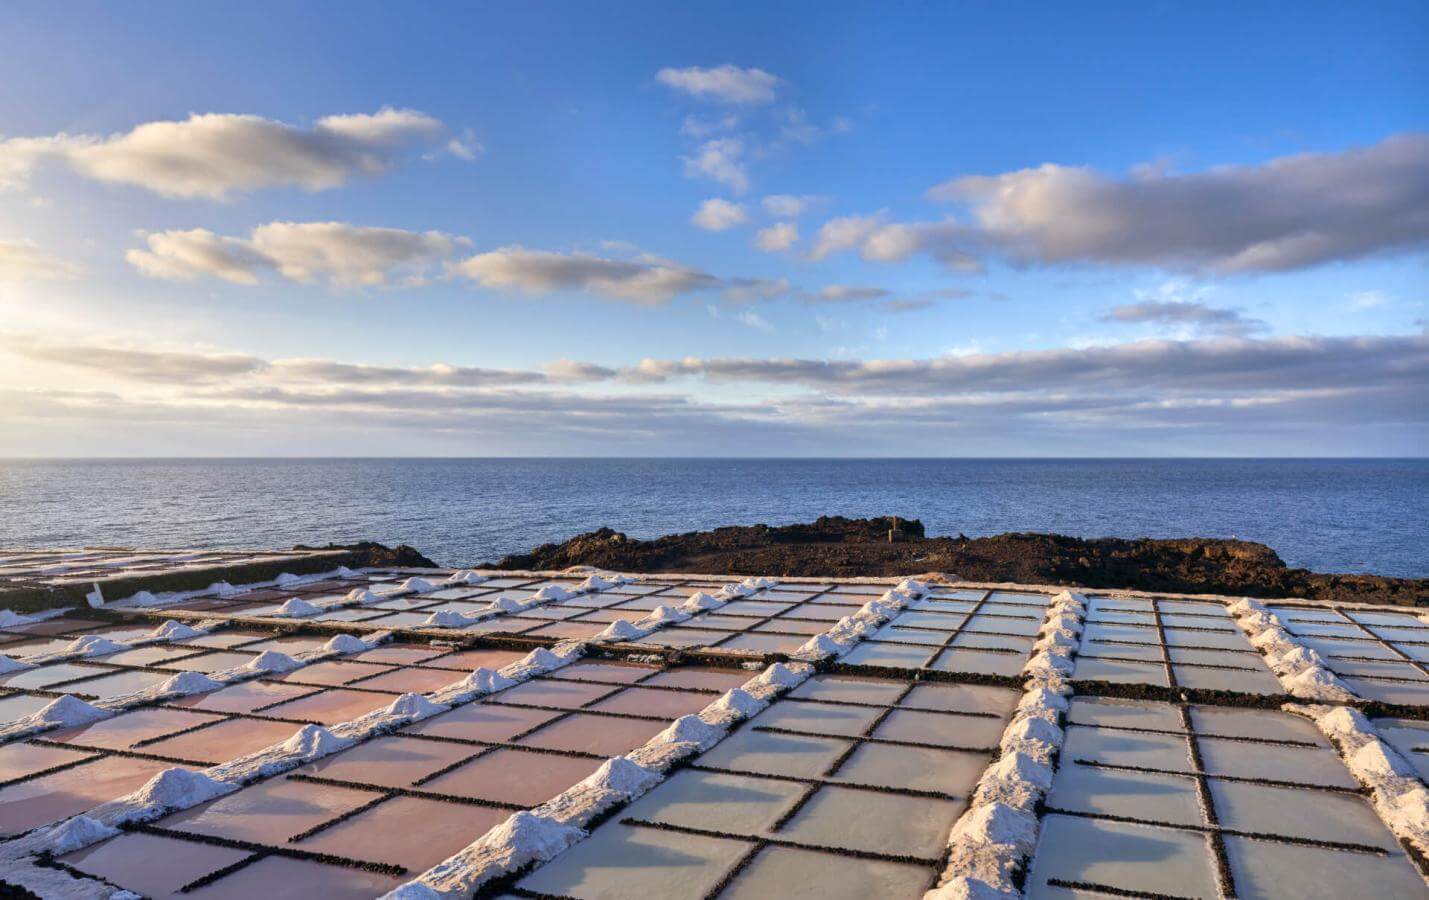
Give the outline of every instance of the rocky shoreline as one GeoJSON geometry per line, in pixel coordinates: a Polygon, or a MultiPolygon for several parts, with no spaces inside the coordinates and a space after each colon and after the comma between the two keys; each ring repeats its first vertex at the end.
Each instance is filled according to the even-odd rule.
{"type": "Polygon", "coordinates": [[[1084,539],[1052,534],[1011,533],[981,538],[926,536],[922,523],[916,519],[823,517],[812,523],[773,527],[765,525],[736,526],[642,540],[605,528],[480,565],[484,568],[555,570],[579,564],[626,571],[822,577],[893,576],[933,570],[953,573],[966,580],[1078,585],[1095,588],[1123,588],[1155,591],[1429,606],[1429,579],[1405,579],[1363,574],[1329,574],[1289,568],[1270,547],[1254,542],[1200,538],[1159,540],[1106,538],[1084,539]]]}

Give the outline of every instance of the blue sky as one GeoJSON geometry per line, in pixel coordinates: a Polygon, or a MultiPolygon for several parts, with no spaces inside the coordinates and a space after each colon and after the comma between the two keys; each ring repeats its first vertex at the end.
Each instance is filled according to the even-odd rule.
{"type": "Polygon", "coordinates": [[[200,454],[1418,455],[1426,444],[1426,206],[1429,202],[1429,11],[1421,4],[898,5],[794,4],[243,5],[10,4],[0,48],[0,232],[0,455],[200,454]],[[297,358],[367,366],[362,371],[291,364],[297,358]],[[433,364],[506,374],[432,375],[433,364]]]}

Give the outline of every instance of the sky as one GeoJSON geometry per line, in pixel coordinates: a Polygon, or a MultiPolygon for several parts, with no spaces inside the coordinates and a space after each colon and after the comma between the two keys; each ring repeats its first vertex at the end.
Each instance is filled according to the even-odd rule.
{"type": "Polygon", "coordinates": [[[19,3],[0,13],[0,389],[0,456],[1424,456],[1429,438],[1429,10],[1424,3],[875,4],[549,3],[19,3]]]}

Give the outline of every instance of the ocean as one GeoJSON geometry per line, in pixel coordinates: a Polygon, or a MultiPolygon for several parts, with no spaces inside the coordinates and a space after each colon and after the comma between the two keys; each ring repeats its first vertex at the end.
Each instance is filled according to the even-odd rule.
{"type": "Polygon", "coordinates": [[[958,460],[616,459],[135,459],[131,460],[0,460],[0,547],[111,546],[139,547],[269,548],[361,540],[410,544],[443,565],[476,564],[607,525],[641,539],[732,524],[788,524],[831,513],[857,517],[887,515],[922,519],[929,534],[981,536],[1010,531],[1054,532],[1085,537],[1232,537],[1268,543],[1291,565],[1318,570],[1429,578],[1429,460],[958,460]]]}

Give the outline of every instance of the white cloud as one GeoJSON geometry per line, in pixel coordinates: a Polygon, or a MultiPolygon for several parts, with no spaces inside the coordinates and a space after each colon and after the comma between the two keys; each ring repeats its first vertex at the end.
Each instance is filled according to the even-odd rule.
{"type": "Polygon", "coordinates": [[[358,176],[374,176],[391,169],[413,148],[440,143],[449,129],[439,120],[420,112],[387,107],[373,114],[333,115],[318,120],[310,129],[254,115],[228,114],[191,114],[186,120],[145,122],[125,133],[106,136],[64,134],[40,138],[16,138],[0,142],[0,186],[22,186],[41,159],[58,160],[83,176],[102,181],[137,185],[166,196],[223,198],[233,193],[286,185],[316,191],[337,187],[358,176]]]}
{"type": "Polygon", "coordinates": [[[80,270],[78,266],[58,259],[29,242],[14,242],[0,241],[0,282],[23,282],[68,279],[76,276],[80,270]]]}
{"type": "Polygon", "coordinates": [[[754,242],[759,249],[766,252],[777,252],[789,249],[799,240],[799,234],[797,226],[791,222],[776,223],[758,231],[754,242]]]}
{"type": "Polygon", "coordinates": [[[953,243],[964,252],[995,252],[1018,264],[1078,263],[1139,266],[1222,273],[1285,271],[1379,254],[1411,252],[1429,245],[1429,135],[1406,134],[1389,137],[1376,145],[1339,152],[1281,157],[1260,165],[1224,166],[1184,176],[1142,166],[1125,179],[1113,179],[1087,168],[1051,164],[997,175],[956,178],[929,191],[931,198],[969,205],[977,226],[945,231],[935,240],[925,235],[921,250],[953,243]]]}
{"type": "Polygon", "coordinates": [[[720,288],[720,280],[709,274],[675,263],[650,257],[631,259],[613,259],[578,253],[568,254],[533,250],[512,246],[476,255],[453,265],[452,272],[485,287],[539,295],[558,290],[582,290],[606,297],[651,305],[663,304],[677,296],[695,291],[720,288]]]}
{"type": "Polygon", "coordinates": [[[764,197],[761,202],[764,209],[770,216],[782,219],[795,219],[808,212],[816,205],[822,202],[824,198],[817,195],[807,195],[799,196],[787,194],[778,194],[764,197]]]}
{"type": "Polygon", "coordinates": [[[194,229],[185,231],[168,231],[146,235],[148,250],[130,249],[125,258],[145,276],[161,279],[187,281],[202,277],[215,277],[235,284],[254,285],[258,283],[259,274],[272,268],[272,261],[255,249],[244,239],[220,236],[206,229],[194,229]]]}
{"type": "Polygon", "coordinates": [[[868,238],[882,227],[887,215],[885,210],[869,216],[848,216],[831,219],[820,228],[813,238],[814,245],[809,254],[810,258],[816,260],[822,259],[832,254],[857,247],[865,242],[868,238]]]}
{"type": "MultiPolygon", "coordinates": [[[[612,450],[708,453],[713,445],[734,452],[771,439],[786,453],[891,451],[932,439],[940,447],[1039,450],[1079,447],[1108,453],[1134,446],[1166,452],[1221,450],[1351,454],[1392,438],[1394,448],[1420,446],[1429,430],[1429,334],[1422,335],[1133,342],[1099,347],[987,353],[976,348],[925,359],[647,359],[625,370],[565,359],[531,372],[447,365],[397,367],[312,359],[265,360],[247,354],[136,347],[93,341],[0,335],[0,351],[89,375],[94,384],[63,390],[15,382],[0,390],[0,441],[6,449],[32,445],[16,439],[49,434],[55,441],[144,434],[156,442],[125,451],[150,454],[170,443],[219,432],[229,450],[257,430],[268,453],[294,434],[335,447],[350,446],[355,429],[389,430],[394,450],[441,434],[460,441],[493,440],[531,452],[612,450]],[[741,385],[737,391],[710,389],[705,395],[739,396],[737,402],[713,403],[674,379],[741,385]],[[614,396],[560,385],[624,381],[614,396]],[[534,432],[537,444],[519,445],[534,432]]],[[[754,329],[768,325],[760,316],[731,317],[754,329]]]]}
{"type": "Polygon", "coordinates": [[[219,278],[237,284],[254,285],[262,273],[274,271],[286,279],[303,283],[323,281],[338,287],[374,287],[422,284],[433,267],[450,256],[467,240],[434,231],[420,233],[398,229],[357,226],[336,222],[273,222],[255,228],[249,238],[222,237],[204,229],[155,233],[147,236],[148,250],[130,250],[125,257],[143,273],[151,277],[186,281],[203,276],[219,278]]]}
{"type": "Polygon", "coordinates": [[[671,68],[661,69],[656,76],[657,80],[666,86],[700,100],[732,105],[761,105],[774,101],[781,82],[776,76],[757,68],[742,68],[729,63],[713,68],[690,67],[681,69],[671,68]]]}
{"type": "Polygon", "coordinates": [[[754,329],[766,331],[774,331],[773,325],[766,319],[751,310],[746,310],[739,313],[736,318],[743,324],[754,329]]]}
{"type": "Polygon", "coordinates": [[[740,204],[719,198],[711,198],[702,202],[690,221],[695,225],[706,230],[718,232],[744,224],[748,221],[744,207],[740,204]]]}
{"type": "Polygon", "coordinates": [[[1236,336],[1263,330],[1268,326],[1262,321],[1246,317],[1235,309],[1215,308],[1199,302],[1183,300],[1144,300],[1138,303],[1121,305],[1112,308],[1102,317],[1103,321],[1121,323],[1191,326],[1200,333],[1236,336]]]}
{"type": "Polygon", "coordinates": [[[0,349],[26,360],[88,370],[107,377],[165,384],[184,384],[219,380],[264,371],[269,364],[253,355],[233,353],[200,353],[118,345],[86,341],[60,341],[27,334],[0,332],[0,349]]]}
{"type": "Polygon", "coordinates": [[[746,192],[750,185],[748,175],[742,159],[745,151],[744,140],[734,137],[707,140],[697,148],[693,156],[683,158],[685,175],[692,178],[707,178],[727,186],[737,194],[746,192]]]}
{"type": "Polygon", "coordinates": [[[1354,291],[1347,295],[1351,309],[1357,311],[1381,308],[1391,305],[1392,300],[1385,292],[1377,290],[1354,291]]]}
{"type": "Polygon", "coordinates": [[[824,287],[816,293],[805,295],[805,299],[811,302],[851,302],[884,299],[891,296],[893,292],[881,287],[832,284],[824,287]]]}

